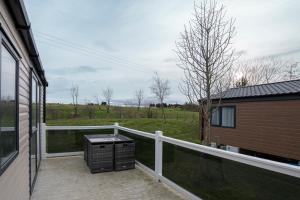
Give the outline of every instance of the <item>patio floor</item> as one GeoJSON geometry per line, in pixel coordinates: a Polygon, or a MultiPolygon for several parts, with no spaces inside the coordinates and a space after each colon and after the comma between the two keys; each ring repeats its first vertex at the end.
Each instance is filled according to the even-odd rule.
{"type": "Polygon", "coordinates": [[[80,156],[73,157],[53,158],[42,161],[35,188],[31,200],[113,200],[152,200],[156,199],[169,200],[182,200],[183,198],[162,184],[155,181],[145,173],[138,169],[116,172],[111,172],[91,174],[82,157],[80,156]]]}

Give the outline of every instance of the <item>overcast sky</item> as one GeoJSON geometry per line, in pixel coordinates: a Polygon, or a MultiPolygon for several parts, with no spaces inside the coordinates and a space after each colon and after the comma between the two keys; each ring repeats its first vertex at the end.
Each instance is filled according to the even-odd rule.
{"type": "MultiPolygon", "coordinates": [[[[178,84],[183,72],[176,66],[177,58],[174,52],[175,44],[184,26],[192,15],[193,7],[193,0],[118,0],[75,0],[25,0],[25,5],[30,18],[35,38],[49,84],[47,101],[71,103],[70,88],[73,84],[79,85],[80,97],[80,102],[94,101],[94,95],[101,95],[103,89],[109,86],[114,90],[113,99],[118,100],[128,100],[133,98],[134,91],[138,89],[144,89],[146,97],[152,98],[149,88],[152,75],[156,71],[163,77],[170,80],[172,93],[168,100],[170,102],[184,102],[185,98],[178,92],[178,84]]],[[[246,51],[245,56],[251,58],[276,54],[295,61],[300,61],[300,28],[299,24],[300,12],[300,1],[292,0],[226,0],[221,1],[227,8],[229,16],[236,18],[236,24],[237,34],[234,41],[234,45],[237,51],[246,51]]]]}

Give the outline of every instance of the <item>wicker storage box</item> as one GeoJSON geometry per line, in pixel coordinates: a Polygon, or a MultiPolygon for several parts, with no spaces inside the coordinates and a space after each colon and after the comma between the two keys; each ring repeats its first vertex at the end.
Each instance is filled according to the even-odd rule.
{"type": "Polygon", "coordinates": [[[97,144],[93,144],[89,143],[88,148],[88,166],[90,167],[90,171],[93,173],[100,172],[104,172],[113,171],[114,162],[114,156],[113,152],[114,144],[112,143],[97,144]]]}
{"type": "Polygon", "coordinates": [[[134,169],[135,167],[135,143],[132,141],[127,141],[123,142],[116,142],[115,145],[115,170],[117,171],[130,169],[134,169]]]}
{"type": "Polygon", "coordinates": [[[104,172],[106,172],[113,171],[114,167],[114,145],[112,137],[112,135],[87,135],[89,136],[85,136],[85,158],[90,169],[91,173],[104,172]]]}
{"type": "Polygon", "coordinates": [[[120,135],[115,136],[113,135],[86,135],[84,138],[84,158],[88,165],[90,169],[91,173],[106,172],[115,170],[117,171],[129,169],[133,169],[135,166],[135,144],[133,140],[124,136],[120,135]]]}
{"type": "Polygon", "coordinates": [[[102,135],[104,136],[100,135],[102,136],[96,135],[85,135],[83,139],[84,147],[84,159],[87,163],[88,165],[88,149],[89,139],[102,137],[106,137],[109,135],[102,135]]]}

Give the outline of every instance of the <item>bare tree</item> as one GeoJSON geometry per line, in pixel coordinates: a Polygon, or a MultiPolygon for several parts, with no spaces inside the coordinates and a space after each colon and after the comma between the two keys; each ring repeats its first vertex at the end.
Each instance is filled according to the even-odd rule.
{"type": "Polygon", "coordinates": [[[95,97],[95,102],[98,107],[99,110],[101,110],[101,102],[100,95],[95,95],[94,99],[95,97]]]}
{"type": "Polygon", "coordinates": [[[247,81],[247,85],[252,85],[268,83],[279,81],[283,80],[283,76],[284,74],[283,69],[287,68],[289,62],[273,56],[268,56],[270,57],[265,57],[254,59],[250,59],[238,62],[238,69],[239,73],[243,79],[247,81]]]}
{"type": "Polygon", "coordinates": [[[181,93],[187,98],[188,102],[188,104],[195,104],[193,103],[198,102],[198,98],[199,100],[200,98],[201,97],[197,98],[195,93],[194,92],[194,88],[191,84],[189,80],[189,74],[188,76],[185,72],[185,77],[183,78],[179,84],[178,88],[181,93]]]}
{"type": "Polygon", "coordinates": [[[110,88],[108,87],[102,91],[102,93],[104,97],[106,102],[107,112],[108,113],[109,113],[111,104],[111,102],[113,94],[113,90],[110,88]]]}
{"type": "Polygon", "coordinates": [[[164,108],[164,102],[166,98],[170,95],[171,90],[169,85],[169,81],[167,79],[163,79],[160,77],[159,76],[157,72],[156,71],[153,78],[153,82],[150,88],[152,92],[159,101],[162,112],[162,116],[165,121],[166,119],[164,108]]]}
{"type": "Polygon", "coordinates": [[[147,111],[146,112],[147,118],[152,118],[153,117],[153,113],[151,108],[151,104],[152,106],[154,104],[151,98],[146,98],[145,102],[144,100],[144,105],[147,106],[147,111]]]}
{"type": "Polygon", "coordinates": [[[70,90],[71,91],[72,101],[73,106],[74,110],[74,116],[77,116],[78,114],[78,104],[79,90],[79,86],[77,85],[73,85],[70,90]]]}
{"type": "Polygon", "coordinates": [[[91,102],[93,101],[87,100],[86,101],[86,105],[84,107],[85,111],[89,118],[90,119],[95,118],[96,116],[96,112],[95,105],[91,102]]]}
{"type": "Polygon", "coordinates": [[[181,86],[189,100],[191,99],[199,105],[199,116],[202,114],[204,129],[200,134],[204,134],[204,144],[210,144],[211,140],[210,132],[211,100],[212,93],[224,87],[221,81],[229,72],[235,59],[235,52],[232,46],[233,38],[235,34],[234,19],[226,16],[225,7],[214,0],[205,0],[198,3],[195,2],[193,16],[188,25],[184,27],[184,31],[181,35],[181,39],[176,44],[177,48],[176,52],[179,58],[180,62],[179,66],[184,70],[184,80],[181,86]]]}
{"type": "Polygon", "coordinates": [[[296,62],[289,64],[284,71],[284,79],[287,80],[294,80],[300,77],[300,67],[298,65],[300,62],[296,62]]]}
{"type": "MultiPolygon", "coordinates": [[[[219,94],[223,93],[223,95],[225,95],[225,93],[224,92],[228,90],[229,88],[233,87],[235,83],[235,78],[234,80],[235,74],[233,68],[230,68],[227,73],[226,73],[216,81],[216,85],[212,90],[214,94],[219,94]]],[[[222,97],[221,95],[220,97],[222,97]]]]}
{"type": "Polygon", "coordinates": [[[246,79],[247,78],[242,76],[241,78],[236,81],[235,86],[235,87],[239,88],[240,87],[244,87],[248,85],[248,80],[246,79]]]}
{"type": "Polygon", "coordinates": [[[239,73],[243,79],[247,80],[247,85],[252,85],[259,84],[263,78],[262,73],[258,73],[259,69],[259,66],[254,65],[250,62],[252,61],[240,61],[238,64],[237,69],[239,73]]]}
{"type": "Polygon", "coordinates": [[[261,71],[263,76],[263,80],[265,83],[269,83],[274,82],[280,80],[281,72],[282,67],[286,64],[281,61],[281,60],[275,57],[270,57],[261,60],[261,71]]]}
{"type": "Polygon", "coordinates": [[[140,110],[140,107],[144,98],[144,91],[141,89],[140,89],[135,92],[135,96],[138,106],[138,110],[140,110]]]}

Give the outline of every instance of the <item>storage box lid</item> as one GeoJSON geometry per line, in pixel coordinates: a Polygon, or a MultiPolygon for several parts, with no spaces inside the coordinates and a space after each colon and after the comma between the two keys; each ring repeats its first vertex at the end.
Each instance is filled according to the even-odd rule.
{"type": "Polygon", "coordinates": [[[85,135],[85,137],[89,142],[94,143],[109,143],[120,142],[131,141],[133,140],[129,138],[121,135],[116,135],[116,136],[112,134],[101,134],[97,135],[85,135]]]}

